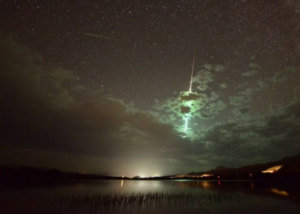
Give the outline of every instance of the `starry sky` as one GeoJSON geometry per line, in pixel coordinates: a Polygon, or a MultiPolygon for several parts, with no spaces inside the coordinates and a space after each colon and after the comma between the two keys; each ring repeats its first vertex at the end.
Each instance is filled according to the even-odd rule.
{"type": "Polygon", "coordinates": [[[0,85],[1,115],[0,164],[18,164],[58,168],[62,170],[114,175],[139,176],[163,175],[208,170],[220,165],[233,167],[275,160],[300,153],[300,2],[296,0],[174,0],[157,1],[67,0],[0,0],[0,85]]]}

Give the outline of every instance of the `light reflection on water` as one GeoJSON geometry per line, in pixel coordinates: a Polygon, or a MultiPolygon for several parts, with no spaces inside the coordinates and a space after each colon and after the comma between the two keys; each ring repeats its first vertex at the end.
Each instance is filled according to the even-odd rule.
{"type": "Polygon", "coordinates": [[[280,188],[256,189],[251,181],[236,182],[214,181],[202,181],[180,180],[164,181],[152,180],[104,180],[102,181],[96,181],[58,184],[47,188],[43,188],[7,189],[0,191],[0,213],[5,213],[1,211],[4,207],[8,208],[9,203],[15,210],[17,206],[21,208],[17,213],[25,213],[29,211],[32,213],[38,213],[47,207],[47,213],[62,213],[58,210],[64,209],[64,213],[99,213],[97,212],[107,213],[148,213],[159,211],[166,213],[178,213],[185,211],[198,213],[200,209],[206,212],[221,213],[254,213],[249,211],[250,210],[260,213],[294,213],[298,213],[300,209],[299,203],[294,200],[286,200],[295,198],[289,191],[280,188]],[[33,205],[28,208],[28,204],[33,205]]]}

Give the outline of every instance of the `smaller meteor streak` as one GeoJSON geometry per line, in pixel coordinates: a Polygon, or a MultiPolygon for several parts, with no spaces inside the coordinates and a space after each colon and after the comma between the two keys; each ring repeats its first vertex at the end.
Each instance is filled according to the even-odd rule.
{"type": "Polygon", "coordinates": [[[99,38],[113,40],[117,41],[121,41],[123,40],[111,37],[108,37],[100,35],[93,34],[89,33],[81,33],[88,36],[91,36],[99,38]]]}

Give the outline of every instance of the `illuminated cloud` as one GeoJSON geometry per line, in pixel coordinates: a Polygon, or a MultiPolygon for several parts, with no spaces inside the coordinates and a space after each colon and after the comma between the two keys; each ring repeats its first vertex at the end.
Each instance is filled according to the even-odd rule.
{"type": "Polygon", "coordinates": [[[201,113],[201,116],[199,116],[203,119],[213,118],[214,117],[225,109],[226,107],[225,103],[221,101],[219,101],[215,103],[211,103],[207,104],[201,113]]]}
{"type": "Polygon", "coordinates": [[[249,115],[250,111],[251,111],[250,107],[242,107],[240,108],[234,109],[232,110],[234,115],[234,116],[239,117],[241,117],[249,115]]]}
{"type": "Polygon", "coordinates": [[[225,89],[229,86],[225,83],[221,83],[220,86],[220,88],[225,89]]]}
{"type": "Polygon", "coordinates": [[[294,73],[296,73],[296,68],[292,66],[291,67],[287,67],[276,73],[272,79],[273,83],[278,83],[287,81],[288,77],[294,73]]]}
{"type": "Polygon", "coordinates": [[[256,74],[258,72],[255,70],[252,70],[242,73],[242,76],[248,77],[256,74]]]}
{"type": "Polygon", "coordinates": [[[252,101],[252,97],[243,95],[239,95],[241,96],[234,96],[230,97],[230,104],[236,106],[244,105],[252,101]]]}

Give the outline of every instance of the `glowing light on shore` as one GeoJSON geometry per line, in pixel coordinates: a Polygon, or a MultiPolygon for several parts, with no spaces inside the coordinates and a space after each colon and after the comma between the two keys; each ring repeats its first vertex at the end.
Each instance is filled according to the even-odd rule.
{"type": "Polygon", "coordinates": [[[201,178],[206,177],[211,177],[215,175],[212,174],[204,174],[200,176],[201,178]]]}
{"type": "Polygon", "coordinates": [[[270,191],[276,194],[284,196],[289,196],[289,193],[283,190],[280,190],[276,188],[271,188],[270,191]]]}
{"type": "Polygon", "coordinates": [[[270,168],[269,168],[266,170],[262,171],[262,173],[271,173],[271,174],[276,172],[282,168],[284,166],[282,165],[277,165],[279,166],[274,166],[270,168]]]}

